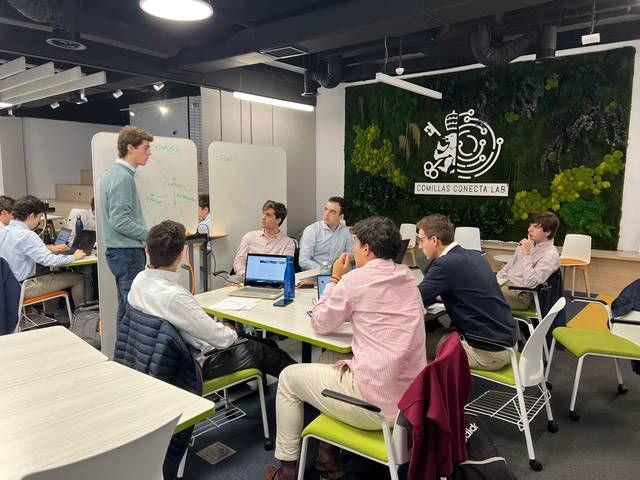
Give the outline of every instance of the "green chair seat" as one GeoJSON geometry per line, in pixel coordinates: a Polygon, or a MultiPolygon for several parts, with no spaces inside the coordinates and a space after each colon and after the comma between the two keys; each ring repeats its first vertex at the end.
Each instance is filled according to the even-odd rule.
{"type": "Polygon", "coordinates": [[[309,435],[321,438],[331,443],[337,444],[383,462],[387,462],[388,458],[383,435],[382,430],[361,430],[339,421],[321,413],[317,418],[312,421],[302,432],[302,438],[309,435]]]}
{"type": "Polygon", "coordinates": [[[524,317],[532,317],[537,318],[538,316],[537,311],[535,310],[512,310],[512,314],[515,316],[524,317]]]}
{"type": "MultiPolygon", "coordinates": [[[[513,386],[515,386],[515,379],[513,369],[511,362],[499,370],[492,371],[486,370],[471,369],[472,375],[488,379],[494,381],[513,386]]],[[[516,353],[517,358],[519,362],[520,357],[520,353],[516,353]]]]}
{"type": "Polygon", "coordinates": [[[581,357],[587,354],[595,354],[608,355],[617,357],[640,358],[640,346],[624,338],[613,334],[608,331],[601,331],[564,327],[559,327],[553,330],[553,335],[557,341],[563,345],[572,353],[577,357],[581,357]]]}
{"type": "Polygon", "coordinates": [[[252,368],[237,371],[211,380],[203,381],[203,396],[206,396],[229,385],[239,382],[247,378],[257,375],[262,376],[262,371],[252,368]]]}

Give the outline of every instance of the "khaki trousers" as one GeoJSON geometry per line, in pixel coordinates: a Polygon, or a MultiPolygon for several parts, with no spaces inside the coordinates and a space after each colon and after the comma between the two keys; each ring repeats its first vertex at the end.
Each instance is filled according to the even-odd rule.
{"type": "MultiPolygon", "coordinates": [[[[463,337],[461,343],[467,355],[470,368],[484,370],[499,370],[510,363],[510,352],[506,350],[496,352],[478,349],[469,345],[463,337]]],[[[427,358],[429,362],[435,360],[435,355],[437,348],[448,336],[456,330],[455,328],[441,328],[427,334],[427,358]]]]}
{"type": "Polygon", "coordinates": [[[85,294],[84,279],[83,274],[67,272],[63,272],[36,277],[27,283],[25,294],[25,298],[30,298],[35,297],[56,291],[71,288],[73,300],[76,306],[85,302],[85,294]]]}
{"type": "Polygon", "coordinates": [[[513,290],[509,289],[507,285],[503,285],[501,289],[506,301],[510,306],[512,310],[529,310],[535,308],[534,303],[533,296],[530,292],[519,290],[513,290]]]}
{"type": "MultiPolygon", "coordinates": [[[[283,370],[279,378],[276,402],[277,429],[275,457],[282,461],[294,461],[298,459],[304,420],[304,402],[308,403],[329,416],[358,428],[366,430],[381,430],[380,417],[374,413],[352,405],[322,396],[320,391],[328,389],[360,399],[364,399],[351,370],[345,365],[338,367],[328,364],[308,363],[291,365],[283,370]]],[[[326,355],[321,361],[334,360],[336,356],[326,355]]]]}

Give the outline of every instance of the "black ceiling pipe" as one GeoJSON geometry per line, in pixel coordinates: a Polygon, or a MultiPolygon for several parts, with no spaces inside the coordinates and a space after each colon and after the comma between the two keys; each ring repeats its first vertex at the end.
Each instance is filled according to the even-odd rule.
{"type": "Polygon", "coordinates": [[[536,43],[537,37],[537,31],[532,31],[508,42],[504,42],[496,45],[491,45],[491,31],[486,25],[479,25],[472,30],[470,37],[471,48],[475,58],[481,63],[487,66],[494,66],[505,65],[525,53],[536,43]]]}
{"type": "Polygon", "coordinates": [[[342,62],[340,57],[333,57],[326,61],[326,67],[320,66],[317,68],[308,70],[311,79],[315,80],[320,85],[325,88],[334,88],[341,82],[343,77],[342,72],[342,62]]]}
{"type": "Polygon", "coordinates": [[[548,25],[543,27],[538,43],[536,54],[536,62],[542,62],[556,59],[555,52],[556,54],[557,40],[557,25],[548,25]]]}

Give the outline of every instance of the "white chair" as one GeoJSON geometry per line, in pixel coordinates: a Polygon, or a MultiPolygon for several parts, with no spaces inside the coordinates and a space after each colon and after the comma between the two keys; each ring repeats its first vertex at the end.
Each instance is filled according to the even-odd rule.
{"type": "Polygon", "coordinates": [[[480,252],[484,254],[482,251],[481,242],[480,229],[476,227],[456,227],[454,234],[454,241],[464,248],[468,250],[475,250],[480,252]]]}
{"type": "Polygon", "coordinates": [[[26,314],[25,307],[39,303],[41,303],[58,298],[64,298],[68,312],[71,332],[73,331],[75,324],[70,302],[69,293],[64,290],[60,290],[29,298],[25,298],[26,292],[26,288],[35,278],[27,278],[22,282],[20,294],[20,298],[18,308],[18,317],[15,330],[17,332],[38,326],[40,326],[55,322],[55,320],[44,322],[35,322],[26,314]]]}
{"type": "Polygon", "coordinates": [[[572,285],[571,290],[572,296],[575,295],[575,276],[576,268],[580,268],[583,274],[583,278],[587,296],[591,296],[590,288],[588,282],[588,265],[590,264],[592,239],[591,236],[578,234],[566,234],[560,257],[560,264],[563,269],[563,276],[566,280],[566,268],[572,268],[572,285]]]}
{"type": "Polygon", "coordinates": [[[83,213],[86,209],[76,208],[72,208],[69,213],[66,224],[67,228],[71,229],[71,234],[68,240],[69,245],[71,245],[74,239],[76,234],[75,229],[75,224],[77,217],[83,213]]]}
{"type": "Polygon", "coordinates": [[[401,238],[404,240],[408,239],[409,243],[407,249],[407,253],[411,254],[412,260],[412,266],[417,266],[415,253],[417,233],[416,232],[416,224],[406,223],[400,224],[400,230],[401,238]]]}
{"type": "Polygon", "coordinates": [[[168,445],[177,425],[179,416],[158,427],[144,434],[144,430],[139,437],[126,443],[119,445],[114,448],[66,465],[61,466],[27,475],[21,480],[101,480],[124,479],[149,480],[163,480],[162,468],[168,445]]]}

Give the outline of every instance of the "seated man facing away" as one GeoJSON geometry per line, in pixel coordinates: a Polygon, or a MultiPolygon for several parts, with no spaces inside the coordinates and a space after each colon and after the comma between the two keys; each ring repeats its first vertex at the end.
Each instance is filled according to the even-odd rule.
{"type": "MultiPolygon", "coordinates": [[[[534,214],[528,229],[528,236],[520,241],[513,257],[497,274],[498,282],[502,284],[507,282],[512,286],[534,288],[546,281],[560,266],[560,259],[553,240],[559,226],[559,220],[556,215],[550,212],[534,214]]],[[[509,289],[507,284],[502,286],[502,293],[513,310],[526,310],[535,309],[533,295],[529,292],[509,289]]]]}
{"type": "Polygon", "coordinates": [[[335,196],[328,199],[324,206],[323,219],[306,227],[303,232],[300,244],[299,264],[304,271],[325,266],[329,266],[343,253],[353,253],[354,245],[352,236],[348,228],[343,223],[345,202],[343,198],[335,196]]]}
{"type": "MultiPolygon", "coordinates": [[[[435,214],[423,218],[417,225],[420,248],[427,258],[432,261],[424,278],[418,286],[425,307],[435,303],[437,295],[441,297],[453,327],[463,336],[462,344],[468,356],[470,367],[488,370],[498,370],[510,362],[509,351],[501,347],[479,342],[471,337],[476,336],[510,346],[516,345],[516,325],[510,309],[502,294],[498,283],[486,260],[476,252],[464,249],[454,241],[454,226],[445,215],[435,214]]],[[[439,334],[449,333],[444,329],[430,333],[432,338],[439,334]]]]}
{"type": "Polygon", "coordinates": [[[12,219],[11,213],[15,200],[9,196],[1,195],[0,198],[0,229],[8,226],[12,219]]]}
{"type": "MultiPolygon", "coordinates": [[[[52,254],[40,238],[33,230],[38,226],[42,213],[48,208],[42,201],[32,195],[27,195],[18,199],[14,204],[12,214],[14,218],[7,227],[0,231],[0,256],[5,258],[18,281],[22,282],[36,273],[36,263],[48,267],[60,266],[82,258],[86,256],[85,252],[79,249],[71,255],[52,254]]],[[[71,288],[73,300],[76,306],[85,302],[84,279],[83,274],[67,272],[57,272],[50,274],[36,277],[27,284],[25,298],[30,298],[56,291],[71,288]]]]}
{"type": "Polygon", "coordinates": [[[285,367],[296,362],[272,342],[251,337],[238,341],[236,332],[207,315],[192,295],[178,283],[180,275],[178,271],[183,259],[185,240],[185,229],[182,224],[167,219],[150,229],[146,244],[146,250],[149,257],[149,265],[134,278],[128,297],[130,306],[147,314],[161,318],[172,324],[184,338],[185,342],[204,354],[216,348],[225,348],[237,342],[234,348],[204,357],[203,370],[205,381],[246,368],[257,368],[268,374],[277,377],[285,367]]]}
{"type": "MultiPolygon", "coordinates": [[[[293,365],[285,369],[280,376],[276,401],[277,419],[277,432],[275,456],[282,464],[280,470],[273,465],[266,466],[264,479],[294,480],[304,417],[303,406],[305,402],[336,419],[362,429],[377,430],[381,428],[379,417],[373,412],[321,396],[321,390],[328,389],[367,401],[381,408],[389,422],[393,422],[398,410],[397,403],[411,383],[426,365],[424,310],[414,277],[406,266],[395,264],[393,260],[401,245],[401,236],[396,226],[389,218],[371,217],[358,222],[353,228],[356,269],[350,272],[350,255],[343,253],[333,266],[331,282],[315,306],[310,323],[316,333],[329,335],[350,319],[353,328],[352,357],[343,359],[333,364],[314,363],[293,365]]],[[[321,443],[320,455],[316,463],[317,467],[328,472],[339,470],[339,462],[331,448],[321,443]]]]}
{"type": "Polygon", "coordinates": [[[210,203],[209,194],[200,194],[198,198],[198,203],[199,207],[198,216],[199,223],[198,228],[198,232],[203,233],[211,233],[211,222],[210,203]],[[201,227],[206,227],[206,230],[201,230],[201,227]]]}
{"type": "Polygon", "coordinates": [[[246,263],[248,253],[268,254],[294,256],[295,252],[295,244],[293,239],[289,237],[284,233],[280,231],[280,227],[287,216],[287,211],[286,206],[282,203],[270,200],[267,200],[262,208],[261,226],[262,230],[248,232],[242,238],[235,256],[233,266],[235,274],[243,277],[245,273],[246,263]]]}

